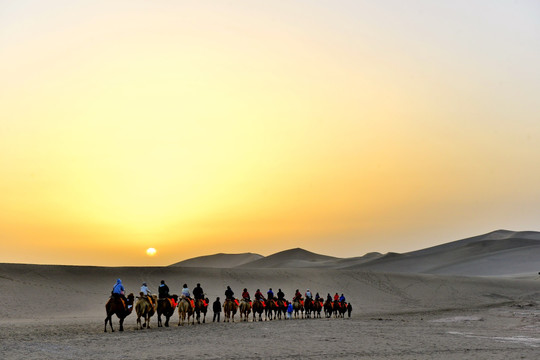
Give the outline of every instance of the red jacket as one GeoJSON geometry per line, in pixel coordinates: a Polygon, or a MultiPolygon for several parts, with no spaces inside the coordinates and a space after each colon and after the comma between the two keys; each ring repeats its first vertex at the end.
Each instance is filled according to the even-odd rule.
{"type": "Polygon", "coordinates": [[[249,292],[245,291],[242,293],[242,297],[245,298],[250,298],[249,292]]]}
{"type": "Polygon", "coordinates": [[[334,301],[339,301],[339,295],[336,293],[334,296],[334,301]]]}

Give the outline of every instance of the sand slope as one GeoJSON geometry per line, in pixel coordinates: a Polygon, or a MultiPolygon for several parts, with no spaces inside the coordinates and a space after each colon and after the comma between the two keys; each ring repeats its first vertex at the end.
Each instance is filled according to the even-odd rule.
{"type": "Polygon", "coordinates": [[[0,264],[0,285],[3,290],[2,305],[0,312],[0,319],[26,319],[61,317],[103,317],[104,306],[117,277],[122,279],[128,292],[138,293],[142,282],[146,281],[155,293],[161,279],[165,280],[173,293],[180,293],[182,284],[187,283],[191,290],[198,281],[212,301],[218,296],[223,297],[226,286],[230,285],[238,296],[245,286],[253,294],[258,287],[265,293],[270,287],[276,290],[280,287],[289,299],[297,288],[303,292],[308,288],[323,295],[343,292],[361,313],[377,313],[421,311],[427,309],[452,309],[484,306],[512,301],[533,300],[539,296],[540,281],[497,278],[482,278],[413,274],[399,274],[327,269],[229,269],[162,267],[93,267],[5,264],[0,264]]]}
{"type": "Polygon", "coordinates": [[[389,254],[369,262],[345,267],[349,269],[407,273],[420,273],[477,276],[505,276],[537,273],[540,268],[540,233],[534,232],[513,232],[502,230],[487,234],[404,254],[389,254]]]}

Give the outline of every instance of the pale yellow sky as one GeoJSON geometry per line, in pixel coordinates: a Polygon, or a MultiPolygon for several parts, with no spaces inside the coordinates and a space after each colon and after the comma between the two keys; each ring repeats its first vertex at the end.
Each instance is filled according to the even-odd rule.
{"type": "Polygon", "coordinates": [[[498,229],[538,230],[540,187],[539,117],[540,79],[540,6],[539,2],[433,1],[196,1],[0,1],[0,262],[112,265],[167,265],[190,257],[221,252],[255,252],[266,255],[295,246],[334,256],[359,256],[372,251],[409,251],[498,229]],[[151,258],[144,254],[147,247],[156,247],[157,255],[151,258]]]}

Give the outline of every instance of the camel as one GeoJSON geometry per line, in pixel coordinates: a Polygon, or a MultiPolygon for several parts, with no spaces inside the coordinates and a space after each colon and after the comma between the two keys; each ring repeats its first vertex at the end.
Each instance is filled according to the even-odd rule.
{"type": "Polygon", "coordinates": [[[295,299],[293,302],[294,317],[297,318],[298,318],[301,314],[302,319],[304,316],[304,307],[303,302],[299,299],[295,299]],[[300,315],[298,314],[300,313],[300,315]]]}
{"type": "Polygon", "coordinates": [[[343,304],[338,300],[334,300],[333,305],[333,309],[334,315],[336,318],[339,317],[344,317],[344,313],[346,312],[346,303],[343,303],[343,304]]]}
{"type": "Polygon", "coordinates": [[[345,302],[341,303],[340,301],[338,306],[336,314],[338,318],[339,317],[344,318],[345,313],[347,312],[348,304],[345,302]]]}
{"type": "Polygon", "coordinates": [[[154,307],[157,302],[157,295],[152,295],[152,302],[141,292],[136,304],[135,308],[137,315],[137,329],[150,328],[150,320],[151,316],[155,313],[156,308],[154,307]],[[141,322],[141,316],[144,320],[144,323],[141,322]]]}
{"type": "Polygon", "coordinates": [[[305,317],[310,319],[312,311],[314,311],[314,300],[309,297],[307,297],[304,304],[305,313],[305,317]]]}
{"type": "Polygon", "coordinates": [[[272,299],[267,299],[266,303],[265,312],[265,320],[272,320],[275,316],[274,312],[276,312],[277,313],[279,309],[277,304],[276,300],[272,299]]]}
{"type": "Polygon", "coordinates": [[[190,300],[184,297],[182,297],[178,304],[178,308],[179,320],[178,326],[182,325],[183,326],[186,319],[187,317],[187,322],[189,325],[190,321],[190,318],[193,316],[192,324],[194,324],[194,310],[193,308],[190,300]]]}
{"type": "Polygon", "coordinates": [[[205,323],[205,319],[208,305],[209,301],[207,297],[205,300],[201,299],[196,300],[195,303],[195,311],[196,315],[197,323],[200,324],[200,318],[201,312],[203,315],[203,321],[201,322],[205,323]]]}
{"type": "Polygon", "coordinates": [[[322,298],[320,298],[314,302],[313,307],[314,317],[319,318],[321,318],[321,311],[323,307],[323,302],[322,298]]]}
{"type": "Polygon", "coordinates": [[[234,315],[236,314],[238,307],[238,303],[237,305],[236,300],[230,299],[226,299],[223,305],[225,316],[225,322],[230,322],[232,318],[232,322],[234,322],[234,315]]]}
{"type": "Polygon", "coordinates": [[[163,326],[161,318],[161,314],[165,316],[165,322],[164,326],[169,328],[169,319],[173,314],[175,310],[178,299],[178,295],[172,295],[171,298],[164,298],[158,299],[157,305],[158,327],[162,327],[163,326]]]}
{"type": "Polygon", "coordinates": [[[255,300],[253,303],[252,307],[253,313],[253,320],[255,323],[256,319],[256,314],[258,314],[259,320],[260,321],[262,321],[262,313],[264,312],[265,306],[262,300],[255,300]]]}
{"type": "Polygon", "coordinates": [[[115,332],[112,323],[112,315],[116,314],[119,319],[119,331],[123,331],[123,323],[125,318],[132,313],[134,300],[134,294],[130,293],[125,301],[118,296],[114,296],[110,298],[107,302],[105,306],[107,315],[105,321],[105,325],[104,332],[107,332],[107,324],[109,321],[111,332],[115,332]]]}
{"type": "Polygon", "coordinates": [[[242,299],[240,303],[239,310],[240,308],[240,320],[241,322],[243,317],[244,319],[244,321],[248,321],[249,315],[251,311],[252,305],[251,301],[244,299],[242,299]]]}
{"type": "Polygon", "coordinates": [[[330,318],[333,312],[334,306],[333,307],[333,302],[330,300],[326,300],[323,307],[324,307],[325,316],[326,318],[330,318]]]}
{"type": "Polygon", "coordinates": [[[283,299],[279,299],[274,303],[276,304],[275,309],[275,318],[281,319],[286,317],[288,303],[287,300],[283,299]]]}

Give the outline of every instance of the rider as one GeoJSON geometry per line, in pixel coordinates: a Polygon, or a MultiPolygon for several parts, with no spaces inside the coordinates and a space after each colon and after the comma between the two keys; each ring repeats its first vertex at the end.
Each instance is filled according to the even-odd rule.
{"type": "Polygon", "coordinates": [[[226,300],[234,300],[234,293],[230,287],[231,286],[227,286],[227,288],[225,292],[226,300]]]}
{"type": "Polygon", "coordinates": [[[319,301],[320,297],[319,293],[317,292],[315,296],[315,301],[319,301]]]}
{"type": "Polygon", "coordinates": [[[312,295],[309,289],[308,288],[305,294],[306,300],[308,299],[312,299],[312,295]]]}
{"type": "Polygon", "coordinates": [[[293,299],[293,301],[296,300],[300,301],[302,300],[302,296],[300,292],[299,293],[299,289],[296,289],[296,291],[295,295],[293,299]]]}
{"type": "Polygon", "coordinates": [[[278,293],[277,294],[278,300],[284,300],[284,298],[285,294],[283,293],[281,289],[278,289],[278,293]]]}
{"type": "Polygon", "coordinates": [[[250,295],[248,291],[247,292],[247,288],[244,288],[242,294],[242,298],[247,301],[249,302],[251,301],[250,299],[250,295]]]}
{"type": "Polygon", "coordinates": [[[271,287],[270,289],[269,287],[268,293],[267,291],[267,296],[268,300],[272,300],[274,296],[274,294],[271,287]]]}
{"type": "Polygon", "coordinates": [[[328,292],[327,296],[327,300],[328,302],[332,302],[332,298],[330,294],[328,292]]]}
{"type": "Polygon", "coordinates": [[[140,290],[143,295],[147,298],[151,305],[153,305],[153,301],[151,292],[147,286],[147,283],[145,282],[143,282],[140,290]]]}
{"type": "Polygon", "coordinates": [[[125,293],[125,289],[122,283],[121,279],[117,279],[117,281],[113,288],[112,292],[111,292],[113,297],[118,298],[118,297],[123,299],[125,303],[127,300],[124,294],[125,293]]]}
{"type": "Polygon", "coordinates": [[[181,290],[182,297],[187,298],[191,300],[191,297],[189,287],[188,289],[187,284],[184,284],[183,287],[182,292],[181,290]]]}
{"type": "Polygon", "coordinates": [[[342,303],[340,304],[344,304],[346,299],[345,298],[343,294],[342,293],[339,299],[339,301],[342,303]]]}
{"type": "Polygon", "coordinates": [[[193,292],[193,296],[195,300],[202,299],[200,300],[204,299],[204,293],[202,288],[200,285],[200,283],[197,283],[197,285],[194,289],[193,292]]]}
{"type": "Polygon", "coordinates": [[[261,291],[259,290],[261,289],[257,289],[256,293],[254,295],[256,300],[265,300],[263,295],[261,291]]]}
{"type": "Polygon", "coordinates": [[[169,289],[164,280],[161,280],[161,283],[159,287],[158,288],[158,294],[160,299],[170,298],[169,292],[169,289]]]}
{"type": "Polygon", "coordinates": [[[339,296],[337,292],[336,292],[334,296],[334,301],[339,301],[339,296]]]}

